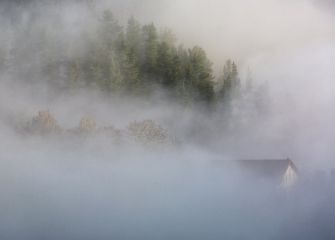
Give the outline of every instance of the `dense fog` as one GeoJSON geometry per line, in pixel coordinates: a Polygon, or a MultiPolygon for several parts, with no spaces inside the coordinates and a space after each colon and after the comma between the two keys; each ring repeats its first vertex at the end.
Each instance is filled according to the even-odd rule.
{"type": "Polygon", "coordinates": [[[0,8],[0,223],[0,239],[279,239],[335,239],[334,222],[335,151],[333,145],[335,138],[334,84],[335,40],[334,4],[331,0],[315,1],[309,0],[287,1],[272,0],[230,1],[209,0],[77,1],[0,1],[0,8]],[[243,170],[229,164],[241,159],[289,159],[297,166],[298,180],[292,188],[287,189],[267,179],[246,176],[243,170]],[[135,41],[128,26],[136,26],[140,37],[135,41]],[[107,32],[111,25],[115,30],[107,32]],[[149,40],[154,34],[155,42],[149,40]]]}

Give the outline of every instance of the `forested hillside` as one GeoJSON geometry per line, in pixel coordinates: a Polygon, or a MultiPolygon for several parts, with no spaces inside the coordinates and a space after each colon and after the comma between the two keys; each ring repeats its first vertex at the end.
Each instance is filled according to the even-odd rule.
{"type": "Polygon", "coordinates": [[[172,31],[168,29],[158,29],[153,22],[143,25],[132,16],[123,27],[115,17],[111,10],[97,11],[92,6],[88,6],[89,12],[87,16],[89,24],[85,27],[79,27],[79,25],[70,32],[65,30],[57,14],[51,15],[47,23],[41,21],[46,17],[36,14],[33,9],[25,15],[13,20],[10,24],[17,26],[17,31],[0,52],[1,60],[1,67],[11,79],[23,79],[26,83],[38,81],[40,85],[45,84],[51,93],[55,91],[74,91],[78,89],[97,89],[107,94],[134,96],[138,97],[147,96],[157,91],[161,91],[175,101],[185,105],[200,104],[213,104],[225,98],[230,99],[232,95],[240,86],[237,65],[229,59],[225,64],[222,76],[215,77],[213,73],[212,64],[204,50],[198,46],[187,48],[180,44],[172,31]]]}

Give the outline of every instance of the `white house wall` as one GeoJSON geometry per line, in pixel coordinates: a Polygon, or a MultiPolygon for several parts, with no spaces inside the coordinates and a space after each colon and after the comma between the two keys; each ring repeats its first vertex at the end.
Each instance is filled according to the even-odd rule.
{"type": "Polygon", "coordinates": [[[293,166],[288,166],[288,167],[283,177],[281,185],[283,187],[286,189],[288,189],[294,186],[296,183],[298,179],[298,176],[296,172],[292,167],[293,166]]]}

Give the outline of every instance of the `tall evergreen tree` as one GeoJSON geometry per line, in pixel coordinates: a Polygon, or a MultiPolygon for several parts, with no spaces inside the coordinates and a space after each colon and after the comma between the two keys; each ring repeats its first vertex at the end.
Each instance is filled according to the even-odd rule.
{"type": "Polygon", "coordinates": [[[146,74],[149,78],[154,78],[157,71],[158,48],[158,44],[159,44],[157,31],[155,25],[152,23],[148,25],[145,25],[143,28],[144,50],[144,66],[143,68],[146,74]]]}
{"type": "MultiPolygon", "coordinates": [[[[126,31],[126,37],[128,48],[128,53],[131,57],[132,58],[139,58],[140,54],[141,54],[140,50],[141,46],[141,26],[139,22],[133,17],[131,17],[128,21],[128,23],[126,31]]],[[[140,59],[136,59],[137,62],[140,59]]]]}
{"type": "Polygon", "coordinates": [[[184,104],[188,105],[191,103],[192,99],[190,88],[191,84],[191,81],[189,77],[189,56],[187,50],[181,45],[180,45],[177,50],[176,56],[174,58],[173,63],[173,67],[176,71],[174,72],[177,76],[176,90],[177,96],[184,104]]]}
{"type": "Polygon", "coordinates": [[[110,50],[114,47],[112,43],[115,43],[118,38],[120,33],[122,32],[122,28],[114,17],[113,13],[109,10],[107,10],[103,12],[102,20],[101,18],[100,23],[100,27],[99,32],[100,36],[102,39],[108,50],[110,50]]]}
{"type": "Polygon", "coordinates": [[[159,46],[158,52],[157,63],[157,74],[159,77],[163,86],[170,87],[168,88],[174,87],[175,83],[175,79],[173,79],[173,68],[172,64],[173,59],[173,55],[171,46],[169,46],[167,42],[162,42],[159,46]]]}
{"type": "Polygon", "coordinates": [[[230,60],[227,60],[224,66],[223,71],[223,75],[220,80],[220,88],[218,92],[218,96],[220,99],[224,99],[224,101],[230,102],[235,94],[237,94],[240,89],[240,85],[241,85],[239,77],[238,69],[236,64],[230,60]]]}
{"type": "Polygon", "coordinates": [[[129,92],[136,94],[138,93],[140,89],[139,68],[137,57],[135,52],[131,47],[128,41],[124,35],[125,34],[121,33],[118,40],[117,47],[117,56],[120,68],[122,74],[124,79],[123,84],[123,88],[129,92]]]}
{"type": "Polygon", "coordinates": [[[124,88],[124,76],[123,76],[120,64],[116,57],[117,56],[112,53],[108,55],[108,65],[109,65],[107,69],[108,71],[107,75],[108,74],[106,79],[105,84],[106,89],[110,91],[118,94],[123,92],[124,88]]]}
{"type": "Polygon", "coordinates": [[[188,78],[190,78],[191,88],[194,92],[196,100],[205,101],[212,101],[214,97],[214,89],[212,80],[214,79],[212,72],[212,63],[209,61],[205,52],[201,47],[195,47],[190,49],[189,54],[188,78]]]}

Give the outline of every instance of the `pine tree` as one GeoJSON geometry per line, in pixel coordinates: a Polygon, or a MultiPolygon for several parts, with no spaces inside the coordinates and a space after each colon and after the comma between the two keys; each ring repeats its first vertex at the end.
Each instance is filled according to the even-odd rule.
{"type": "Polygon", "coordinates": [[[136,61],[138,61],[140,56],[141,38],[141,26],[137,20],[133,17],[131,17],[128,21],[128,23],[126,31],[126,37],[128,48],[128,52],[126,53],[132,57],[130,58],[136,58],[136,61]]]}
{"type": "Polygon", "coordinates": [[[108,70],[107,74],[107,78],[105,80],[103,87],[107,90],[114,93],[121,93],[123,92],[125,83],[124,82],[124,77],[122,73],[121,67],[119,62],[117,61],[116,56],[112,51],[108,56],[108,66],[107,70],[108,70]]]}
{"type": "Polygon", "coordinates": [[[159,46],[158,52],[157,65],[157,74],[159,77],[161,81],[159,82],[164,86],[170,88],[174,87],[175,83],[172,74],[173,68],[172,64],[173,58],[171,46],[169,46],[167,42],[162,42],[159,46]]]}
{"type": "Polygon", "coordinates": [[[114,47],[112,43],[115,43],[118,38],[120,33],[122,32],[122,28],[114,17],[113,13],[109,10],[107,10],[103,12],[103,16],[101,20],[100,21],[100,27],[99,32],[100,36],[102,39],[108,50],[110,50],[114,47]]]}
{"type": "Polygon", "coordinates": [[[190,104],[192,100],[191,91],[190,92],[191,81],[189,77],[189,58],[188,53],[181,44],[177,50],[174,60],[173,68],[176,69],[177,78],[176,87],[176,91],[177,97],[181,100],[183,104],[187,105],[191,105],[190,104]]]}
{"type": "Polygon", "coordinates": [[[172,47],[174,47],[176,42],[176,37],[172,31],[171,29],[164,29],[161,34],[160,36],[160,40],[161,42],[165,42],[167,44],[172,47]]]}
{"type": "Polygon", "coordinates": [[[241,85],[239,77],[238,69],[236,64],[230,60],[227,60],[223,70],[223,75],[220,80],[221,81],[220,86],[221,84],[220,89],[218,93],[218,97],[222,99],[225,99],[223,100],[229,102],[232,100],[233,96],[237,94],[239,92],[241,85]]]}
{"type": "Polygon", "coordinates": [[[195,95],[195,100],[210,102],[214,99],[214,89],[212,80],[215,78],[212,74],[212,67],[211,69],[212,63],[208,59],[205,52],[202,48],[198,47],[193,47],[195,48],[189,50],[189,56],[188,77],[191,84],[191,88],[195,95]]]}
{"type": "Polygon", "coordinates": [[[154,78],[157,72],[157,68],[158,48],[158,44],[159,44],[157,31],[155,25],[152,23],[148,25],[145,25],[143,28],[144,50],[144,65],[143,69],[146,74],[149,78],[154,78]]]}

